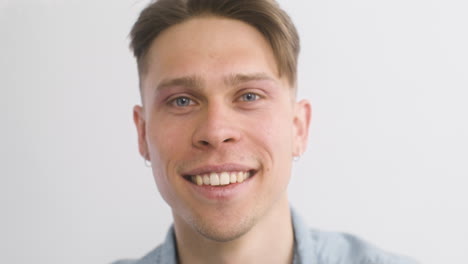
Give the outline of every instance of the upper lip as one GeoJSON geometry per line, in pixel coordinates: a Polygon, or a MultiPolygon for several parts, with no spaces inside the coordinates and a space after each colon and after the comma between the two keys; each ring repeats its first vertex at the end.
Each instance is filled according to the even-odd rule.
{"type": "Polygon", "coordinates": [[[253,168],[245,165],[230,163],[225,164],[201,166],[182,173],[183,176],[187,176],[189,175],[191,176],[200,175],[212,173],[230,172],[249,171],[253,170],[253,168]]]}

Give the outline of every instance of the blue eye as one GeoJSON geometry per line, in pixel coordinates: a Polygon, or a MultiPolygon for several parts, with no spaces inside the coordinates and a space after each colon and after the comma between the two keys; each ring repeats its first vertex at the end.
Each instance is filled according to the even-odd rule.
{"type": "Polygon", "coordinates": [[[186,97],[180,97],[176,98],[173,102],[174,102],[176,106],[181,107],[183,107],[191,105],[192,101],[190,98],[186,97]]]}
{"type": "Polygon", "coordinates": [[[255,101],[257,100],[259,96],[257,94],[253,93],[246,93],[241,96],[242,101],[248,101],[246,102],[255,101]]]}

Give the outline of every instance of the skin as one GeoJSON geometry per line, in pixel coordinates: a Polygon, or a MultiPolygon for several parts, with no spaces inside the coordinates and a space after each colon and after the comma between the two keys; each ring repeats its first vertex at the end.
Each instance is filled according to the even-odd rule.
{"type": "Polygon", "coordinates": [[[164,30],[153,42],[147,55],[147,69],[140,77],[143,106],[134,106],[134,119],[138,133],[139,149],[142,156],[151,161],[154,178],[161,195],[172,209],[180,263],[291,263],[293,255],[293,232],[286,189],[291,175],[292,158],[301,154],[305,150],[311,111],[310,104],[304,100],[296,103],[294,87],[290,87],[287,76],[280,76],[271,47],[262,35],[254,28],[240,21],[209,16],[192,19],[164,30]],[[223,168],[227,163],[247,168],[255,173],[253,177],[230,192],[216,192],[215,197],[203,195],[183,176],[197,168],[223,168]]]}

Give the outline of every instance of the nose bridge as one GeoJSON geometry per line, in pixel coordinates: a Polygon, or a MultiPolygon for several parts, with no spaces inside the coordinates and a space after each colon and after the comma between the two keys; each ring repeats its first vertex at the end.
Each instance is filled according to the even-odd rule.
{"type": "Polygon", "coordinates": [[[235,129],[234,114],[227,104],[221,100],[214,100],[208,103],[207,103],[201,114],[195,131],[193,137],[193,143],[198,147],[205,147],[209,146],[214,147],[218,147],[220,144],[237,141],[239,138],[239,132],[235,129]]]}

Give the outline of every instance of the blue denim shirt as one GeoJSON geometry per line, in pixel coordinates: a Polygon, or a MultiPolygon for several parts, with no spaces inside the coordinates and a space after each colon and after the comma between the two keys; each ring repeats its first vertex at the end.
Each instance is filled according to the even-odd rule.
{"type": "MultiPolygon", "coordinates": [[[[318,230],[309,229],[294,210],[291,209],[295,240],[293,264],[414,264],[418,263],[409,258],[392,254],[375,247],[356,237],[348,234],[318,231],[318,230]]],[[[112,264],[177,264],[177,257],[174,228],[171,227],[166,237],[165,242],[139,260],[120,260],[112,264]]]]}

